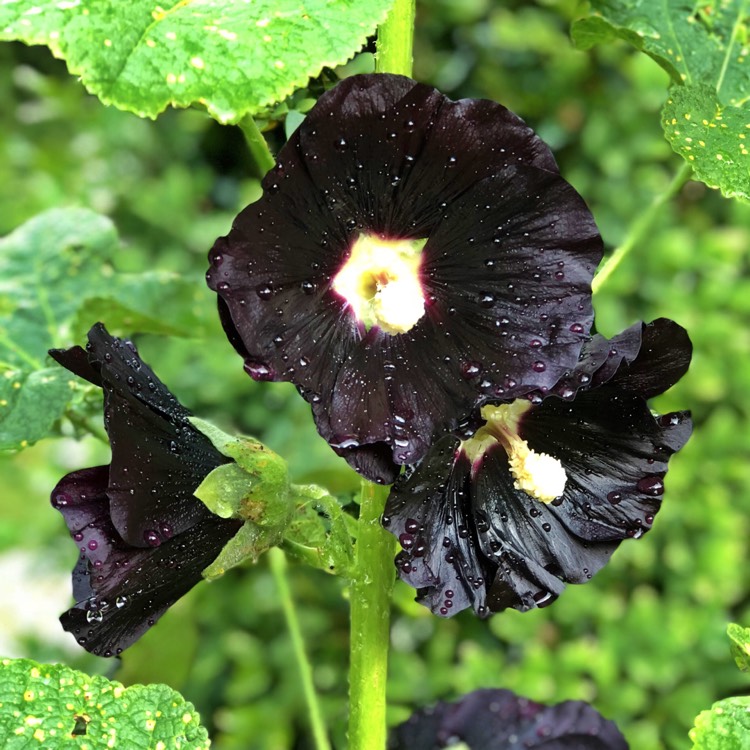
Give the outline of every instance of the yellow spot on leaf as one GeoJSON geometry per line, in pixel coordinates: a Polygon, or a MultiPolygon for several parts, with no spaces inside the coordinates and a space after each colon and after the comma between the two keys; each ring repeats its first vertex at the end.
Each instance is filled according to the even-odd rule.
{"type": "Polygon", "coordinates": [[[203,59],[197,56],[191,58],[190,62],[192,66],[198,69],[202,69],[205,67],[205,63],[203,59]]]}

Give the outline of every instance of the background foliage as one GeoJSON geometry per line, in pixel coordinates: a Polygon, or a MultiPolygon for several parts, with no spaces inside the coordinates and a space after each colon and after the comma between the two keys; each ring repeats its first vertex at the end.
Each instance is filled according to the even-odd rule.
{"type": "MultiPolygon", "coordinates": [[[[403,720],[413,707],[480,687],[506,687],[543,702],[585,698],[620,725],[634,749],[686,748],[694,717],[718,699],[747,692],[746,679],[731,663],[725,633],[727,621],[750,623],[748,575],[750,355],[750,207],[692,181],[662,212],[656,228],[637,246],[595,298],[599,330],[610,336],[638,319],[669,316],[689,329],[696,348],[690,374],[657,405],[661,410],[690,407],[697,432],[670,468],[664,504],[653,531],[637,543],[624,543],[609,566],[585,587],[571,587],[553,607],[524,614],[508,612],[481,623],[468,613],[441,622],[412,602],[413,591],[398,585],[392,633],[390,719],[403,720]]],[[[257,177],[240,130],[218,125],[199,110],[166,111],[154,123],[100,104],[44,49],[0,44],[0,148],[0,234],[5,234],[44,209],[68,205],[94,209],[112,218],[123,242],[109,260],[116,272],[172,271],[195,284],[194,321],[174,321],[206,335],[179,339],[144,333],[136,338],[143,356],[175,394],[196,413],[227,428],[255,435],[289,460],[293,482],[319,482],[340,493],[354,492],[358,480],[315,434],[307,407],[288,384],[253,384],[218,328],[211,296],[203,286],[207,250],[240,208],[260,195],[257,177]]],[[[76,557],[60,518],[48,505],[49,492],[64,471],[107,461],[107,448],[91,437],[79,443],[67,436],[0,458],[0,652],[45,661],[58,660],[123,682],[165,682],[194,703],[218,750],[308,748],[302,698],[274,585],[263,561],[195,589],[117,663],[86,656],[60,628],[55,618],[68,605],[69,573],[76,557]]],[[[430,0],[418,7],[414,76],[454,96],[495,98],[521,115],[553,146],[565,177],[586,197],[609,248],[621,243],[633,221],[668,184],[683,162],[663,136],[660,114],[672,79],[656,62],[621,41],[578,51],[569,40],[569,27],[577,12],[573,1],[430,0]]],[[[345,723],[348,608],[340,580],[294,566],[290,576],[325,710],[341,744],[345,723]]],[[[371,70],[373,58],[365,51],[349,68],[371,70]]],[[[283,127],[268,133],[273,145],[284,141],[283,127]]],[[[115,318],[112,333],[133,333],[115,318]]],[[[60,429],[70,437],[77,428],[65,420],[60,429]]]]}

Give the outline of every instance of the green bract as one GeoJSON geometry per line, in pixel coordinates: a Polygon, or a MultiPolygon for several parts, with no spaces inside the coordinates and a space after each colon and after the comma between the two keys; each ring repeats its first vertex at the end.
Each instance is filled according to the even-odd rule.
{"type": "Polygon", "coordinates": [[[730,639],[730,650],[737,666],[741,670],[746,672],[750,670],[750,628],[746,628],[734,623],[730,623],[727,628],[727,633],[730,639]]]}
{"type": "Polygon", "coordinates": [[[0,38],[48,45],[55,56],[66,60],[70,74],[79,75],[85,87],[104,102],[145,117],[155,117],[169,105],[185,107],[200,103],[221,123],[237,122],[247,114],[253,114],[286,97],[326,67],[342,64],[356,53],[383,19],[394,0],[255,0],[251,3],[228,0],[200,4],[173,0],[134,0],[112,3],[95,0],[41,0],[32,4],[23,0],[8,0],[0,5],[0,38]]]}
{"type": "Polygon", "coordinates": [[[27,659],[2,659],[0,663],[0,745],[7,750],[37,747],[47,750],[71,750],[75,748],[151,748],[163,750],[199,750],[210,747],[208,735],[192,705],[174,690],[163,684],[124,686],[100,676],[90,676],[61,665],[40,664],[27,659]]]}
{"type": "Polygon", "coordinates": [[[81,209],[49,210],[34,218],[0,241],[0,450],[22,448],[48,435],[53,425],[73,403],[79,402],[90,389],[56,366],[50,366],[47,349],[63,347],[69,340],[83,335],[93,319],[103,313],[109,326],[174,335],[195,334],[203,329],[203,319],[194,311],[197,292],[194,284],[171,273],[120,274],[115,272],[110,262],[121,247],[111,220],[90,211],[81,209]]]}
{"type": "Polygon", "coordinates": [[[668,72],[673,82],[661,117],[665,135],[675,151],[684,157],[693,168],[695,176],[711,187],[719,188],[725,196],[750,200],[750,69],[747,4],[744,0],[707,0],[694,6],[677,0],[655,3],[650,0],[592,0],[591,5],[596,14],[573,23],[572,35],[576,45],[585,50],[597,43],[622,38],[650,56],[668,72]]]}

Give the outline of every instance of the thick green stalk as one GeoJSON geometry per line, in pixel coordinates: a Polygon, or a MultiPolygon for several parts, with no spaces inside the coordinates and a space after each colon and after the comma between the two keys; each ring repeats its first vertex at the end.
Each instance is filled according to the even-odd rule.
{"type": "Polygon", "coordinates": [[[686,162],[676,174],[664,192],[656,196],[650,205],[640,217],[633,223],[629,233],[621,245],[615,249],[596,275],[592,284],[592,292],[596,294],[624,259],[631,251],[646,235],[651,229],[661,210],[662,206],[678,193],[689,179],[692,173],[692,167],[686,162]]]}
{"type": "Polygon", "coordinates": [[[415,0],[396,0],[384,23],[378,28],[377,41],[377,48],[375,60],[375,70],[379,73],[393,73],[411,77],[413,64],[413,45],[415,10],[415,0]]]}
{"type": "Polygon", "coordinates": [[[395,575],[393,559],[395,554],[395,538],[383,529],[380,522],[389,488],[362,481],[362,487],[356,553],[355,577],[351,585],[350,705],[349,712],[349,750],[384,750],[386,742],[386,689],[390,626],[390,604],[395,575]]]}
{"type": "Polygon", "coordinates": [[[316,750],[331,750],[325,726],[315,690],[312,674],[312,669],[306,653],[300,626],[287,578],[287,562],[283,551],[277,547],[268,551],[270,567],[279,592],[285,617],[300,675],[316,750]]]}
{"type": "Polygon", "coordinates": [[[263,177],[275,164],[275,160],[269,149],[266,139],[260,131],[254,119],[248,115],[240,121],[239,126],[244,135],[253,159],[263,177]]]}
{"type": "MultiPolygon", "coordinates": [[[[363,481],[357,539],[355,572],[350,591],[351,611],[350,667],[349,680],[349,750],[384,750],[386,743],[386,693],[388,654],[390,642],[390,604],[395,575],[393,560],[396,551],[394,538],[382,528],[380,521],[389,489],[363,481]]],[[[412,76],[415,0],[396,0],[384,23],[377,30],[376,72],[412,76]]]]}

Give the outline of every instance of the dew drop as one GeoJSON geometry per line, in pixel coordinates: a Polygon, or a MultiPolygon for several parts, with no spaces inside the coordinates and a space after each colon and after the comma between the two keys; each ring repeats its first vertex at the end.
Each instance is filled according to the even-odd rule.
{"type": "Polygon", "coordinates": [[[657,476],[648,476],[639,480],[636,485],[638,491],[651,496],[659,496],[663,494],[664,490],[663,480],[657,476]]]}
{"type": "Polygon", "coordinates": [[[412,534],[406,533],[402,533],[399,537],[399,542],[404,550],[410,549],[414,544],[414,538],[412,534]]]}
{"type": "Polygon", "coordinates": [[[156,547],[160,546],[161,542],[161,538],[158,533],[154,530],[146,530],[143,534],[144,541],[151,547],[156,547]]]}
{"type": "Polygon", "coordinates": [[[269,381],[274,379],[274,371],[269,365],[260,362],[246,361],[244,364],[244,369],[254,380],[261,381],[269,381]]]}
{"type": "Polygon", "coordinates": [[[230,286],[228,282],[221,282],[217,284],[217,290],[220,291],[226,291],[230,289],[230,286]]]}
{"type": "Polygon", "coordinates": [[[537,361],[533,363],[532,368],[535,372],[539,372],[540,373],[545,371],[546,369],[546,364],[541,361],[537,361]]]}
{"type": "Polygon", "coordinates": [[[609,502],[613,505],[620,503],[622,499],[622,494],[613,490],[612,492],[608,493],[607,498],[608,502],[609,502]]]}
{"type": "Polygon", "coordinates": [[[578,323],[575,323],[570,326],[569,330],[574,333],[578,334],[582,334],[584,332],[584,328],[582,324],[578,323]]]}
{"type": "Polygon", "coordinates": [[[493,307],[495,303],[495,299],[494,295],[488,292],[481,292],[477,299],[478,304],[482,307],[488,309],[493,307]]]}
{"type": "Polygon", "coordinates": [[[256,293],[259,298],[265,301],[270,299],[273,295],[273,290],[270,284],[263,284],[256,287],[256,293]]]}
{"type": "Polygon", "coordinates": [[[316,290],[317,286],[313,281],[306,280],[301,283],[301,289],[305,294],[309,295],[313,294],[316,290]]]}

